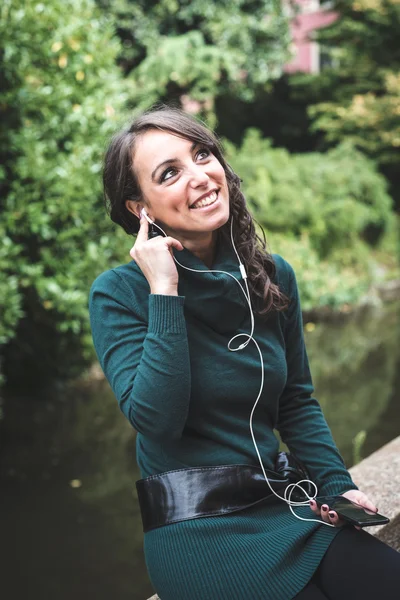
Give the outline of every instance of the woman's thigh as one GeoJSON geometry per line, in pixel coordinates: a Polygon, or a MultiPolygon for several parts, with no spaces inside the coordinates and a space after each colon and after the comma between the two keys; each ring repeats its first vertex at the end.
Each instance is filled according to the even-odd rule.
{"type": "Polygon", "coordinates": [[[399,599],[400,579],[400,554],[367,532],[350,527],[344,527],[342,531],[336,536],[327,551],[312,581],[332,600],[353,600],[358,597],[366,600],[380,598],[387,600],[399,599]]]}

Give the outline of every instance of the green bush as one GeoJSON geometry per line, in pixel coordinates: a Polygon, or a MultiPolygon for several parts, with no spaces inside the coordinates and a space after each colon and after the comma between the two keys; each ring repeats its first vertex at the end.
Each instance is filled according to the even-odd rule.
{"type": "Polygon", "coordinates": [[[305,232],[309,235],[311,243],[320,258],[324,259],[338,249],[352,250],[353,246],[360,240],[368,227],[373,226],[379,227],[383,234],[392,218],[392,201],[387,192],[384,178],[377,173],[374,163],[348,144],[342,144],[326,154],[312,153],[292,155],[286,150],[272,148],[270,140],[262,138],[257,130],[249,129],[239,150],[229,144],[228,151],[232,165],[242,178],[245,194],[253,209],[255,216],[268,231],[287,233],[291,232],[298,236],[305,232]]]}
{"type": "Polygon", "coordinates": [[[0,154],[3,165],[1,180],[0,310],[2,317],[0,340],[2,344],[14,336],[11,353],[15,360],[29,357],[30,364],[61,371],[91,349],[87,311],[87,293],[94,276],[121,258],[120,239],[104,213],[101,198],[101,159],[106,140],[117,126],[116,115],[120,118],[129,90],[114,62],[120,50],[110,25],[99,12],[92,0],[51,0],[45,4],[30,0],[5,0],[2,6],[2,19],[0,27],[0,54],[3,63],[2,88],[0,96],[0,118],[4,125],[0,132],[0,154]]]}
{"type": "Polygon", "coordinates": [[[302,304],[302,309],[306,311],[319,307],[328,307],[335,310],[340,310],[349,306],[357,304],[361,297],[367,292],[371,278],[368,271],[356,271],[349,267],[344,267],[333,260],[321,261],[316,252],[311,246],[309,237],[305,234],[297,238],[289,234],[285,235],[272,233],[266,235],[270,251],[281,255],[290,262],[296,273],[302,304]]]}
{"type": "Polygon", "coordinates": [[[265,232],[272,251],[283,254],[298,270],[304,308],[310,308],[317,305],[339,307],[345,304],[356,302],[371,283],[375,266],[373,255],[374,248],[383,246],[389,233],[393,242],[396,228],[395,216],[392,211],[392,201],[386,190],[385,180],[377,171],[374,163],[348,144],[342,144],[325,154],[311,153],[292,155],[284,149],[272,147],[270,140],[262,138],[257,130],[249,129],[239,150],[231,144],[226,143],[230,163],[243,180],[243,189],[253,213],[265,232]],[[368,239],[371,228],[376,232],[373,243],[368,239]]]}

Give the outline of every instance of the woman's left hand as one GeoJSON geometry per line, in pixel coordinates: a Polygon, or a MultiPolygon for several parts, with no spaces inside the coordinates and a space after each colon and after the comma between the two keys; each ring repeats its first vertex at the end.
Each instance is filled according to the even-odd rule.
{"type": "MultiPolygon", "coordinates": [[[[321,516],[322,520],[335,526],[340,527],[346,523],[342,520],[341,520],[335,511],[330,509],[330,507],[326,504],[322,505],[321,509],[319,509],[315,501],[311,499],[310,506],[314,513],[321,516]]],[[[360,505],[366,509],[373,512],[378,512],[378,509],[365,493],[358,490],[350,490],[340,495],[360,505]]],[[[361,528],[357,527],[355,528],[359,529],[361,528]]]]}

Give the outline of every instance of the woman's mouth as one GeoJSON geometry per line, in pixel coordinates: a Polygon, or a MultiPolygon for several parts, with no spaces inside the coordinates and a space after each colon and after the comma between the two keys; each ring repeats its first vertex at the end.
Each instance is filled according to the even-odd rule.
{"type": "Polygon", "coordinates": [[[211,205],[215,203],[218,198],[218,196],[219,190],[213,190],[208,196],[204,197],[192,204],[189,208],[192,209],[197,209],[206,207],[211,205]]]}

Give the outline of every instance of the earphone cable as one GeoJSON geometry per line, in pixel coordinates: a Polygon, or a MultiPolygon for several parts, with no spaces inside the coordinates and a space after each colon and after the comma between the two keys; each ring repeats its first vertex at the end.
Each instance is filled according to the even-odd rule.
{"type": "MultiPolygon", "coordinates": [[[[315,522],[332,527],[336,526],[319,519],[301,517],[294,512],[293,507],[308,506],[310,500],[314,499],[318,493],[318,489],[315,483],[311,480],[305,479],[287,485],[282,496],[275,492],[271,485],[267,475],[255,437],[253,427],[253,418],[256,408],[261,397],[264,385],[264,363],[262,353],[258,343],[254,338],[255,321],[251,301],[251,297],[247,279],[247,273],[234,244],[233,233],[233,219],[231,219],[231,225],[230,229],[232,245],[238,259],[240,271],[244,281],[245,289],[235,276],[228,272],[220,270],[208,269],[194,269],[183,265],[173,256],[175,263],[186,270],[198,273],[218,273],[227,275],[236,281],[242,291],[248,305],[250,313],[251,329],[250,333],[241,333],[237,334],[230,339],[227,346],[230,351],[234,352],[242,350],[247,347],[251,340],[253,341],[257,349],[259,355],[261,368],[261,382],[257,397],[250,414],[249,425],[252,440],[263,475],[272,493],[278,498],[286,502],[290,510],[295,517],[301,520],[315,522]],[[295,488],[299,488],[308,499],[301,501],[293,501],[290,499],[295,488]],[[300,484],[305,483],[311,484],[316,492],[311,497],[300,484]],[[233,341],[244,336],[247,340],[236,347],[231,347],[233,341]]],[[[167,237],[166,233],[160,226],[153,222],[154,225],[167,237]]]]}

